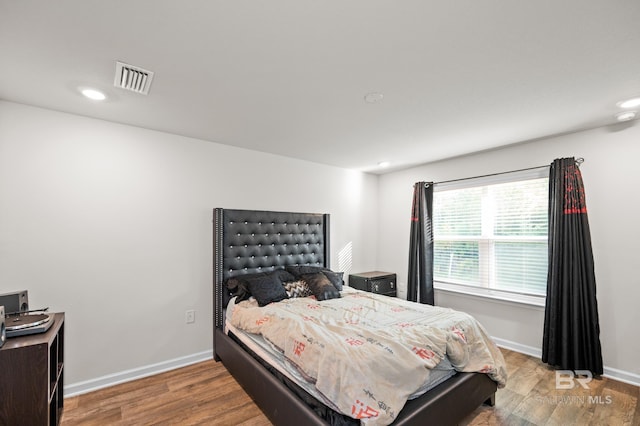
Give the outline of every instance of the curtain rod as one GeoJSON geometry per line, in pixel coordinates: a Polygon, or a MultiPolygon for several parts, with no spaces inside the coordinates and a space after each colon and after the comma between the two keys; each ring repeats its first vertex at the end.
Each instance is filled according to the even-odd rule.
{"type": "MultiPolygon", "coordinates": [[[[496,173],[478,176],[456,179],[438,182],[434,182],[433,185],[448,183],[461,181],[473,179],[497,176],[505,174],[526,171],[550,167],[550,165],[543,165],[539,166],[521,169],[496,173]]],[[[584,162],[584,158],[580,157],[575,160],[576,164],[579,166],[584,162]]]]}

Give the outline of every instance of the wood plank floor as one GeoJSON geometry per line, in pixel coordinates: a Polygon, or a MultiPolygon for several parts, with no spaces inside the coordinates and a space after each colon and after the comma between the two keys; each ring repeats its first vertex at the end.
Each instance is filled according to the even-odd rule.
{"type": "MultiPolygon", "coordinates": [[[[270,425],[269,421],[226,370],[220,362],[207,361],[194,365],[67,399],[61,424],[65,426],[84,425],[235,425],[255,426],[270,425]]],[[[463,421],[462,425],[640,425],[640,388],[605,378],[590,382],[588,391],[577,386],[570,390],[555,390],[555,372],[536,359],[516,352],[503,350],[508,366],[509,378],[506,388],[497,391],[495,407],[480,407],[463,421]]]]}

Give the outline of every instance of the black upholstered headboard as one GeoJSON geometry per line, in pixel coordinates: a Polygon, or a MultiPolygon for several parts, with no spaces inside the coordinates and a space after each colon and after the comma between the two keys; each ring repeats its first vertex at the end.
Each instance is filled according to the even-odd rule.
{"type": "Polygon", "coordinates": [[[217,207],[214,211],[214,257],[213,261],[214,283],[214,328],[223,328],[223,311],[230,294],[224,284],[227,279],[238,275],[270,271],[290,265],[313,265],[329,267],[329,214],[323,214],[223,209],[222,209],[217,207]]]}

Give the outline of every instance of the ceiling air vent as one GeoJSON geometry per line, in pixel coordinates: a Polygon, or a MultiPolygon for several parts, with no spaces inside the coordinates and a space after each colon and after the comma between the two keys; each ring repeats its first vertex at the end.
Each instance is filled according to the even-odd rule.
{"type": "Polygon", "coordinates": [[[114,86],[127,90],[142,94],[147,95],[153,78],[154,73],[144,69],[117,61],[116,64],[116,73],[114,82],[114,86]]]}

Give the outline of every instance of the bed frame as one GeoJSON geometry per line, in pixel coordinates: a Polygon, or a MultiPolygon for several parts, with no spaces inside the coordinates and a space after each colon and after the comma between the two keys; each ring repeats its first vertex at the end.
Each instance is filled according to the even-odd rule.
{"type": "MultiPolygon", "coordinates": [[[[223,284],[229,277],[258,272],[266,272],[289,265],[303,264],[329,267],[329,214],[317,214],[225,209],[215,208],[213,226],[214,234],[213,263],[214,297],[214,327],[213,344],[215,361],[222,361],[227,369],[272,422],[277,425],[303,424],[308,425],[323,425],[327,424],[313,409],[233,339],[224,333],[224,309],[231,295],[223,284]]],[[[475,373],[457,373],[457,374],[416,399],[409,400],[396,419],[393,425],[421,425],[425,424],[452,425],[463,419],[483,403],[494,406],[497,384],[485,374],[475,373]]]]}

